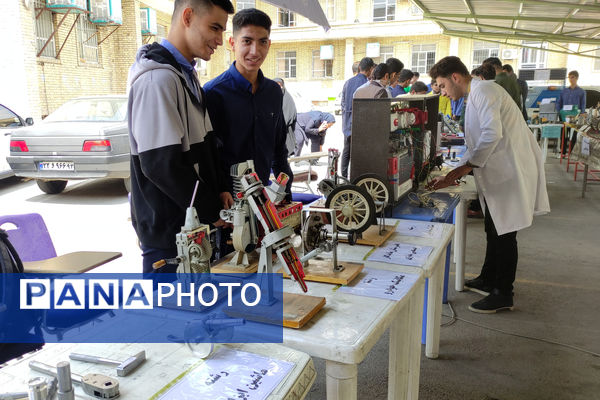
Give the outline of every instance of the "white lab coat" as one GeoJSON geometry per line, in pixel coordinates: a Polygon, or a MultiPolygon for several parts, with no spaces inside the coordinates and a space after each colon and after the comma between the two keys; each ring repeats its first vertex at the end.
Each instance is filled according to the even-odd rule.
{"type": "Polygon", "coordinates": [[[467,103],[465,117],[465,138],[467,150],[460,164],[464,164],[468,161],[477,166],[473,171],[482,207],[485,199],[498,234],[501,235],[528,227],[532,224],[533,216],[548,213],[550,209],[541,150],[533,134],[524,120],[521,111],[507,92],[493,81],[484,81],[473,79],[467,103]]]}

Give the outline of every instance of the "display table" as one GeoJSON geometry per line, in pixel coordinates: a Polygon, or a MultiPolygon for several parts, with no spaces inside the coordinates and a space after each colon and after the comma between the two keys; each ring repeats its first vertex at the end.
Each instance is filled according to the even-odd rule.
{"type": "MultiPolygon", "coordinates": [[[[389,241],[393,241],[422,246],[431,246],[435,248],[429,256],[426,264],[422,267],[407,266],[369,261],[363,261],[366,267],[373,267],[411,273],[415,271],[422,271],[427,281],[427,288],[425,302],[426,311],[423,322],[425,333],[426,356],[433,359],[438,357],[439,351],[440,324],[443,299],[443,286],[446,256],[446,251],[454,232],[454,226],[449,224],[437,224],[443,226],[441,237],[436,239],[406,236],[395,233],[390,237],[389,241]]],[[[345,261],[353,261],[357,262],[365,258],[372,248],[365,246],[351,246],[344,244],[340,246],[339,259],[345,261]]]]}
{"type": "MultiPolygon", "coordinates": [[[[11,361],[8,366],[0,369],[0,393],[27,391],[27,381],[33,376],[47,376],[29,369],[28,363],[32,360],[40,361],[54,366],[60,361],[69,361],[68,353],[73,352],[96,355],[119,360],[124,360],[140,351],[145,350],[147,359],[134,371],[124,377],[116,377],[115,367],[71,360],[71,371],[78,374],[99,373],[119,379],[120,399],[127,400],[136,400],[149,399],[180,375],[201,361],[183,344],[164,344],[150,343],[148,344],[46,344],[41,351],[28,354],[18,361],[11,361]]],[[[244,344],[242,345],[227,345],[228,347],[293,363],[293,368],[274,390],[268,399],[303,399],[307,394],[315,379],[316,374],[312,360],[307,354],[275,344],[244,344]]],[[[73,383],[76,398],[91,398],[83,392],[80,385],[73,383]]]]}
{"type": "Polygon", "coordinates": [[[455,211],[455,219],[454,246],[455,276],[455,291],[464,291],[465,262],[466,254],[467,210],[469,202],[478,198],[478,195],[476,186],[474,176],[468,175],[460,179],[465,182],[457,186],[452,186],[436,191],[442,193],[451,193],[459,195],[460,201],[455,211]]]}
{"type": "MultiPolygon", "coordinates": [[[[583,164],[583,173],[582,198],[585,197],[585,193],[589,179],[594,181],[600,180],[596,173],[600,171],[600,133],[586,133],[579,131],[579,135],[577,137],[577,141],[570,155],[576,163],[580,163],[583,164]],[[592,179],[590,179],[588,175],[592,175],[592,179]]],[[[578,171],[577,166],[576,167],[575,175],[578,171]]]]}
{"type": "MultiPolygon", "coordinates": [[[[301,329],[284,329],[284,345],[326,360],[326,369],[327,399],[352,400],[357,399],[357,366],[367,355],[388,327],[390,328],[388,380],[388,399],[399,399],[418,398],[421,348],[420,344],[424,283],[421,271],[413,269],[407,272],[419,274],[419,278],[406,295],[399,301],[393,301],[344,293],[335,290],[335,285],[313,282],[308,282],[308,295],[326,297],[325,307],[301,329]]],[[[283,286],[286,292],[301,293],[297,283],[286,279],[283,286]]],[[[394,270],[392,265],[386,265],[383,269],[394,270]]],[[[345,253],[346,245],[341,245],[344,249],[340,253],[345,253]]],[[[368,249],[370,246],[354,246],[368,249]]]]}
{"type": "Polygon", "coordinates": [[[29,273],[83,273],[102,265],[122,256],[121,252],[80,251],[74,252],[43,260],[37,261],[23,262],[24,272],[29,273]]]}

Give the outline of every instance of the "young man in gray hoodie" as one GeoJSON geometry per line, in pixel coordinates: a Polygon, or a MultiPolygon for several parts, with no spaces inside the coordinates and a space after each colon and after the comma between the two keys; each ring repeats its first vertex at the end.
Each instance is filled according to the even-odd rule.
{"type": "MultiPolygon", "coordinates": [[[[128,121],[131,150],[131,204],[132,222],[140,241],[143,253],[143,273],[153,272],[152,264],[156,261],[177,256],[175,237],[184,223],[186,208],[190,205],[196,183],[199,182],[194,204],[201,222],[221,226],[225,225],[219,216],[220,209],[231,206],[233,200],[227,188],[227,177],[223,175],[219,167],[218,152],[211,122],[206,109],[206,99],[195,72],[195,57],[208,61],[217,47],[223,44],[222,36],[229,16],[234,10],[230,0],[175,0],[171,29],[167,38],[161,42],[143,46],[139,51],[129,74],[128,85],[129,90],[128,121]]],[[[175,272],[175,264],[159,268],[158,272],[175,272]]]]}

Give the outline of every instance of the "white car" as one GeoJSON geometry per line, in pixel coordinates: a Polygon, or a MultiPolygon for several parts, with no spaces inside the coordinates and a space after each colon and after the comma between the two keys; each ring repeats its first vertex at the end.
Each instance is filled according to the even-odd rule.
{"type": "Polygon", "coordinates": [[[11,134],[14,131],[27,126],[33,125],[33,118],[28,118],[24,119],[4,105],[0,104],[0,180],[14,175],[14,173],[7,161],[7,156],[9,155],[11,134]]]}

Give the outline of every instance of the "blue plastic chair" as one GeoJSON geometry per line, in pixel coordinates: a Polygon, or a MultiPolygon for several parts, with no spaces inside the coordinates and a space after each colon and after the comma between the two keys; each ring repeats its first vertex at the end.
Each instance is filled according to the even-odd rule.
{"type": "Polygon", "coordinates": [[[6,230],[10,241],[15,248],[22,261],[26,262],[44,260],[57,256],[53,243],[45,223],[41,215],[36,213],[26,214],[0,216],[0,227],[6,230]],[[9,223],[17,227],[11,230],[8,226],[2,226],[9,223]]]}

